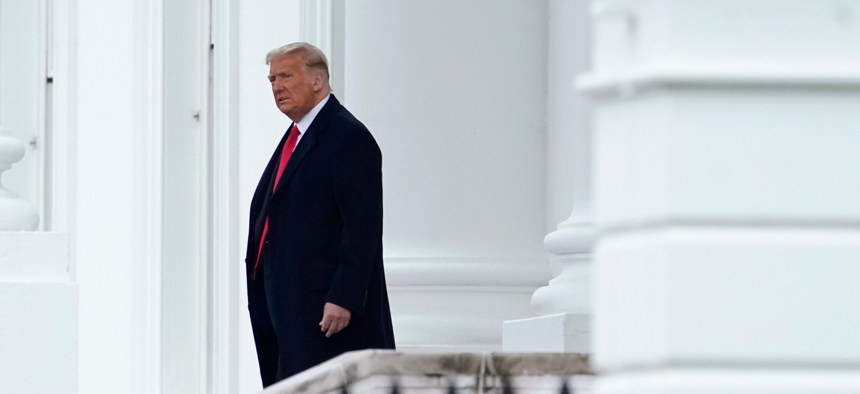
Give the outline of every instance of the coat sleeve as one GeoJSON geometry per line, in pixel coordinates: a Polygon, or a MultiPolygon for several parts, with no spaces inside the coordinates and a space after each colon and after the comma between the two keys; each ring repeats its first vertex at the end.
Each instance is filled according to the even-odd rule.
{"type": "Polygon", "coordinates": [[[345,141],[332,167],[332,180],[335,199],[342,221],[342,229],[339,250],[339,263],[327,296],[327,301],[347,309],[354,313],[363,314],[364,306],[370,279],[380,252],[382,232],[382,157],[378,146],[368,130],[356,130],[349,140],[345,141]]]}

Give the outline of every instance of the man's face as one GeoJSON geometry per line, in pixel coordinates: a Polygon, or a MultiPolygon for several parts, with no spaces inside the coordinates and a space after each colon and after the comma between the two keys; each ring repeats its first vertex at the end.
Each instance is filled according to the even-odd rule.
{"type": "Polygon", "coordinates": [[[321,79],[307,72],[299,57],[287,55],[270,62],[270,72],[268,77],[271,83],[273,94],[278,108],[292,120],[297,122],[313,108],[316,103],[316,94],[322,86],[321,79]]]}

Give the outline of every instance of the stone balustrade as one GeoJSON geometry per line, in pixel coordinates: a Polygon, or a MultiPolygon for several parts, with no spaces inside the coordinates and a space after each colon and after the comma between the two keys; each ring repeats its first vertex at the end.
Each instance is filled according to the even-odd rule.
{"type": "Polygon", "coordinates": [[[580,393],[588,390],[592,376],[588,355],[570,353],[408,353],[386,350],[365,350],[342,355],[267,388],[261,394],[326,394],[333,393],[368,394],[400,392],[401,394],[439,392],[480,394],[501,392],[523,394],[557,394],[566,390],[580,393]]]}
{"type": "Polygon", "coordinates": [[[17,194],[5,188],[2,184],[2,174],[7,170],[12,169],[12,164],[19,162],[24,157],[25,151],[25,147],[22,142],[12,137],[9,129],[0,126],[0,231],[33,231],[38,227],[39,221],[38,213],[33,205],[26,201],[19,199],[17,194]]]}

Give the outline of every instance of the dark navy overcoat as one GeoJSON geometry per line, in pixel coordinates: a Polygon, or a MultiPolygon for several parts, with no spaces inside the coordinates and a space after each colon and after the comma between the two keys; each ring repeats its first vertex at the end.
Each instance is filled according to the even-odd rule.
{"type": "Polygon", "coordinates": [[[332,95],[299,141],[274,192],[274,176],[288,133],[282,138],[262,176],[252,200],[246,262],[251,316],[264,386],[283,379],[347,351],[374,348],[394,349],[395,345],[382,260],[382,159],[379,147],[367,128],[360,122],[332,95]],[[344,330],[327,339],[319,326],[326,301],[351,310],[351,320],[344,330]],[[269,222],[256,278],[251,278],[266,217],[269,222]]]}

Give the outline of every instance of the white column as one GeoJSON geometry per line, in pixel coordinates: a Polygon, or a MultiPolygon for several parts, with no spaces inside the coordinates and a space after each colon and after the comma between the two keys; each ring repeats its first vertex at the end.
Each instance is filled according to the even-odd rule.
{"type": "Polygon", "coordinates": [[[591,324],[591,250],[596,234],[591,218],[591,107],[584,97],[576,92],[572,83],[574,76],[590,68],[590,27],[587,1],[549,0],[548,5],[548,92],[547,111],[549,179],[548,192],[548,219],[557,221],[558,200],[563,200],[567,208],[573,199],[573,213],[544,239],[546,250],[554,255],[558,275],[534,293],[531,300],[532,308],[540,317],[504,322],[504,350],[520,352],[589,352],[591,324]],[[572,196],[567,191],[572,186],[572,196]]]}
{"type": "Polygon", "coordinates": [[[548,259],[541,243],[545,230],[545,47],[546,11],[544,2],[506,2],[503,6],[491,1],[417,1],[351,0],[346,2],[345,88],[347,108],[370,129],[382,149],[385,193],[384,258],[398,349],[449,349],[500,350],[503,320],[533,316],[529,301],[532,293],[549,279],[548,259]]]}
{"type": "Polygon", "coordinates": [[[860,231],[860,133],[860,2],[753,0],[646,0],[640,1],[599,1],[594,4],[595,59],[593,71],[578,82],[580,87],[599,99],[595,112],[595,220],[602,232],[595,251],[595,298],[594,367],[602,372],[593,389],[598,393],[810,393],[860,392],[860,339],[856,329],[860,323],[860,231]]]}
{"type": "Polygon", "coordinates": [[[326,55],[329,65],[330,83],[333,93],[344,99],[344,51],[345,39],[344,35],[345,23],[345,0],[301,0],[299,4],[300,16],[299,26],[300,30],[300,39],[321,49],[326,55]]]}

